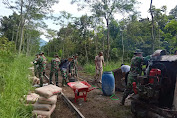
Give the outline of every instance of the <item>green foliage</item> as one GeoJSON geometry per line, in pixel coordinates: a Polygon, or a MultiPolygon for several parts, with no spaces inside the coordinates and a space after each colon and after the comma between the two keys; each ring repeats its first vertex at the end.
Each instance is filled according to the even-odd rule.
{"type": "Polygon", "coordinates": [[[6,63],[2,60],[0,60],[0,64],[3,63],[4,63],[4,67],[0,67],[5,71],[1,72],[0,71],[1,79],[3,79],[3,86],[0,86],[4,88],[2,89],[0,89],[0,111],[1,117],[6,118],[15,118],[19,117],[24,118],[24,117],[28,118],[31,117],[31,111],[32,111],[31,107],[29,107],[25,106],[25,99],[23,99],[23,96],[27,94],[31,88],[31,84],[29,79],[28,78],[29,72],[28,68],[32,65],[30,65],[31,58],[27,57],[20,55],[22,56],[14,57],[12,61],[12,58],[6,58],[6,63]]]}
{"type": "MultiPolygon", "coordinates": [[[[114,62],[106,63],[106,66],[103,67],[103,72],[106,71],[111,71],[115,69],[120,68],[121,64],[121,61],[118,61],[114,62]]],[[[95,64],[92,63],[88,63],[84,65],[84,72],[89,73],[87,74],[95,75],[95,64]]],[[[129,63],[124,63],[127,64],[129,63]]]]}
{"type": "Polygon", "coordinates": [[[91,64],[92,63],[88,63],[84,65],[84,71],[89,74],[94,75],[95,73],[95,65],[93,63],[91,64]]]}

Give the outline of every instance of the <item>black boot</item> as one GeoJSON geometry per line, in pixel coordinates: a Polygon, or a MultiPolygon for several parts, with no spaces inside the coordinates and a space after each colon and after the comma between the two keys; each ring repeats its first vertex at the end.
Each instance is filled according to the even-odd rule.
{"type": "Polygon", "coordinates": [[[58,86],[59,88],[58,82],[56,82],[56,86],[58,86]]]}

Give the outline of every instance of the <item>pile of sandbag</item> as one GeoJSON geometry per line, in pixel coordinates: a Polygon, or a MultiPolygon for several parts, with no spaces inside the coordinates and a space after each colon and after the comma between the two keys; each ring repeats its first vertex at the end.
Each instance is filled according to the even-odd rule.
{"type": "Polygon", "coordinates": [[[35,104],[33,105],[33,109],[34,108],[32,113],[34,114],[32,115],[37,115],[37,116],[39,115],[44,116],[48,118],[50,118],[51,115],[55,109],[57,100],[57,94],[61,93],[62,90],[63,89],[54,85],[49,85],[47,86],[46,86],[38,88],[35,89],[35,93],[39,95],[39,97],[35,104]]]}

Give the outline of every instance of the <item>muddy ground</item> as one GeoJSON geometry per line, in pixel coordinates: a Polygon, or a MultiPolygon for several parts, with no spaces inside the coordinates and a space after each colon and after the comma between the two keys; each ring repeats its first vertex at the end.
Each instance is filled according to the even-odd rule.
{"type": "MultiPolygon", "coordinates": [[[[111,96],[104,96],[101,90],[102,89],[95,89],[87,93],[87,101],[85,102],[83,98],[78,99],[76,103],[74,101],[74,93],[72,89],[69,86],[61,87],[61,83],[62,79],[60,75],[59,78],[59,85],[63,90],[63,92],[65,95],[78,109],[86,118],[132,118],[133,116],[130,110],[130,102],[128,99],[127,102],[126,101],[125,106],[121,106],[120,103],[121,98],[122,96],[122,92],[120,92],[116,91],[115,94],[117,97],[113,97],[113,99],[115,99],[119,98],[119,100],[113,100],[109,97],[111,96]]],[[[76,116],[67,106],[61,98],[60,96],[59,96],[56,108],[51,117],[54,118],[76,118],[76,116]]],[[[91,76],[83,72],[82,68],[80,68],[78,81],[79,79],[80,81],[84,80],[88,81],[89,84],[94,85],[90,81],[93,80],[93,76],[91,76]]],[[[49,70],[50,66],[49,64],[46,73],[46,74],[49,78],[50,68],[49,70]]],[[[54,75],[53,77],[53,83],[54,81],[54,75]]]]}

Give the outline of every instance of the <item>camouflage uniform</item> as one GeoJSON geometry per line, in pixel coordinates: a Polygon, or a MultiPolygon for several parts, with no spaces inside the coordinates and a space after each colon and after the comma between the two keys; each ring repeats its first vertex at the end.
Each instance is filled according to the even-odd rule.
{"type": "Polygon", "coordinates": [[[42,56],[44,61],[43,60],[44,66],[43,76],[45,76],[46,67],[47,61],[46,57],[44,55],[42,56]]]}
{"type": "Polygon", "coordinates": [[[36,62],[38,58],[36,57],[33,62],[34,64],[34,74],[37,78],[37,69],[38,65],[36,65],[36,62]]]}
{"type": "Polygon", "coordinates": [[[52,77],[55,72],[55,78],[56,86],[58,86],[58,72],[60,69],[59,70],[60,59],[58,58],[56,58],[51,61],[51,66],[50,79],[50,84],[52,84],[52,77]]]}
{"type": "Polygon", "coordinates": [[[73,59],[70,63],[69,68],[69,74],[70,72],[72,77],[75,73],[71,72],[74,70],[74,66],[75,66],[74,60],[73,59]]]}
{"type": "Polygon", "coordinates": [[[77,62],[78,64],[77,59],[74,59],[74,65],[75,73],[74,73],[77,78],[77,62]]]}
{"type": "Polygon", "coordinates": [[[121,103],[124,104],[125,100],[129,94],[131,94],[133,92],[132,89],[132,83],[137,81],[136,80],[136,79],[138,75],[141,75],[142,71],[143,57],[135,56],[134,56],[131,61],[131,67],[128,77],[128,84],[125,91],[124,92],[123,97],[121,103]]]}
{"type": "Polygon", "coordinates": [[[40,80],[40,85],[42,88],[43,84],[43,77],[44,67],[45,65],[44,60],[42,56],[38,56],[40,57],[36,60],[36,66],[38,64],[39,65],[38,68],[37,68],[40,80]]]}

